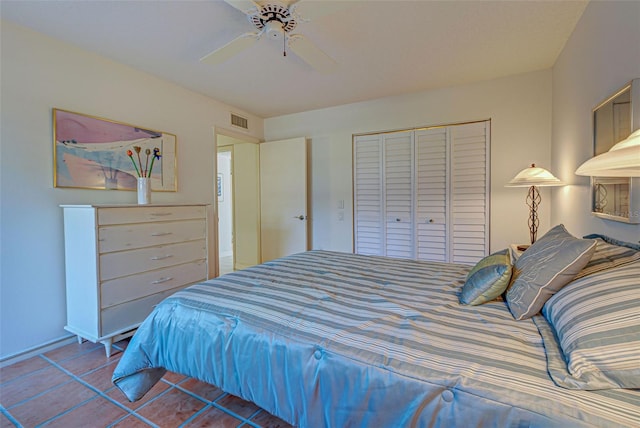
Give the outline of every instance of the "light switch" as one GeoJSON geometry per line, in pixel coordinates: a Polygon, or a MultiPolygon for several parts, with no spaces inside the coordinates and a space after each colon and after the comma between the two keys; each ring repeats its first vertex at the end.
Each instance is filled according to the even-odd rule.
{"type": "Polygon", "coordinates": [[[344,209],[344,200],[338,200],[337,203],[337,208],[340,209],[344,209]]]}

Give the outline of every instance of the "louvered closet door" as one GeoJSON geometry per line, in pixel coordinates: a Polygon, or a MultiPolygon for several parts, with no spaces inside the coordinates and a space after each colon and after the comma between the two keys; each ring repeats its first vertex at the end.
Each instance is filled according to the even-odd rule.
{"type": "Polygon", "coordinates": [[[447,211],[446,206],[447,184],[446,176],[447,164],[447,127],[415,131],[415,163],[416,235],[416,256],[417,260],[439,261],[443,262],[447,260],[447,211]]]}
{"type": "Polygon", "coordinates": [[[373,255],[384,255],[384,212],[383,208],[382,163],[383,159],[382,150],[382,135],[368,135],[366,136],[357,136],[354,140],[354,232],[355,252],[360,254],[373,255]]]}
{"type": "Polygon", "coordinates": [[[384,160],[384,202],[386,217],[385,254],[390,257],[414,258],[413,198],[413,132],[400,132],[398,133],[383,134],[384,160]]]}
{"type": "Polygon", "coordinates": [[[470,264],[475,263],[487,254],[489,246],[489,172],[488,168],[490,132],[489,121],[451,127],[450,174],[450,205],[451,225],[449,230],[450,238],[450,262],[470,264]]]}

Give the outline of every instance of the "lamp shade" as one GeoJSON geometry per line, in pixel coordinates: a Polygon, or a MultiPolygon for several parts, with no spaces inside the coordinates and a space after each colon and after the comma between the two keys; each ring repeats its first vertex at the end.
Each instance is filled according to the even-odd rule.
{"type": "Polygon", "coordinates": [[[621,141],[615,145],[608,151],[592,158],[583,163],[574,173],[578,175],[589,176],[612,177],[640,177],[640,129],[633,133],[626,139],[621,141]]]}
{"type": "Polygon", "coordinates": [[[541,186],[559,186],[564,185],[564,183],[547,170],[543,168],[537,167],[533,163],[531,166],[519,172],[510,182],[505,185],[505,187],[518,187],[541,186]]]}

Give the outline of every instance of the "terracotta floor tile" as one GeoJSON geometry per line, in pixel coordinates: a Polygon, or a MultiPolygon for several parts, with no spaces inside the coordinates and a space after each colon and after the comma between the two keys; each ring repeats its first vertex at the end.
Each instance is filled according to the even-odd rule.
{"type": "Polygon", "coordinates": [[[152,427],[152,425],[149,425],[133,415],[130,415],[121,421],[116,424],[112,425],[113,428],[145,428],[152,427]]]}
{"type": "Polygon", "coordinates": [[[0,384],[3,384],[23,375],[50,365],[47,361],[40,357],[37,356],[0,368],[0,384]]]}
{"type": "Polygon", "coordinates": [[[103,344],[97,344],[87,341],[86,341],[79,345],[77,342],[57,348],[51,351],[44,353],[43,355],[52,360],[58,362],[65,359],[78,355],[85,352],[99,348],[104,349],[103,344]]]}
{"type": "Polygon", "coordinates": [[[247,418],[260,409],[259,407],[252,403],[244,400],[238,397],[232,395],[228,395],[215,402],[218,404],[228,409],[242,417],[247,418]]]}
{"type": "Polygon", "coordinates": [[[54,366],[49,365],[49,367],[37,370],[14,381],[3,384],[0,390],[0,402],[5,408],[9,408],[25,400],[63,383],[72,381],[73,378],[69,376],[54,366]]]}
{"type": "Polygon", "coordinates": [[[166,393],[157,398],[138,410],[137,413],[163,428],[177,427],[186,420],[205,406],[204,402],[193,397],[177,389],[173,388],[166,393]]]}
{"type": "Polygon", "coordinates": [[[59,362],[58,364],[78,376],[82,375],[96,368],[107,365],[111,363],[119,361],[121,357],[121,353],[114,354],[109,358],[106,357],[102,349],[99,348],[59,362]]]}
{"type": "Polygon", "coordinates": [[[116,361],[108,365],[86,374],[80,377],[85,381],[101,391],[106,391],[114,386],[111,380],[112,378],[113,372],[116,366],[116,361]]]}
{"type": "Polygon", "coordinates": [[[137,409],[161,393],[167,390],[171,386],[164,382],[160,381],[153,386],[140,400],[133,402],[129,402],[125,395],[118,388],[114,387],[113,389],[108,391],[107,395],[114,400],[124,405],[130,409],[137,409]]]}
{"type": "Polygon", "coordinates": [[[43,426],[48,428],[91,427],[105,427],[124,416],[127,412],[101,397],[98,397],[74,409],[60,417],[51,421],[43,426]]]}
{"type": "Polygon", "coordinates": [[[176,384],[180,382],[186,378],[186,376],[176,373],[168,371],[167,372],[163,377],[163,379],[173,384],[176,384]]]}
{"type": "Polygon", "coordinates": [[[4,414],[0,413],[0,427],[10,427],[14,426],[12,423],[4,414]]]}
{"type": "Polygon", "coordinates": [[[211,406],[206,409],[203,413],[199,415],[191,421],[185,424],[184,427],[194,428],[198,427],[205,428],[226,428],[237,427],[243,422],[215,407],[211,406]]]}
{"type": "Polygon", "coordinates": [[[263,410],[250,421],[264,428],[293,428],[293,426],[279,418],[263,410]]]}
{"type": "Polygon", "coordinates": [[[222,395],[224,392],[218,388],[212,385],[198,380],[193,378],[188,378],[179,384],[180,387],[193,393],[209,401],[213,401],[222,395]]]}
{"type": "Polygon", "coordinates": [[[96,396],[97,394],[76,381],[72,381],[26,402],[10,409],[10,413],[21,423],[25,426],[34,426],[47,420],[58,414],[66,411],[84,401],[96,396]]]}

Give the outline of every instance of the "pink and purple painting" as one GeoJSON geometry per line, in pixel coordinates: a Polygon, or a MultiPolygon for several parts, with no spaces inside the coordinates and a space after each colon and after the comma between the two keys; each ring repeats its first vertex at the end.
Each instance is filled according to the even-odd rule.
{"type": "Polygon", "coordinates": [[[137,177],[147,175],[151,180],[151,188],[155,191],[176,191],[177,179],[175,168],[176,135],[134,126],[122,123],[58,109],[53,109],[54,137],[54,160],[55,164],[54,187],[90,188],[95,189],[136,190],[137,177]]]}

